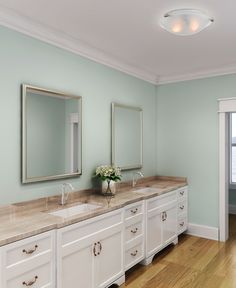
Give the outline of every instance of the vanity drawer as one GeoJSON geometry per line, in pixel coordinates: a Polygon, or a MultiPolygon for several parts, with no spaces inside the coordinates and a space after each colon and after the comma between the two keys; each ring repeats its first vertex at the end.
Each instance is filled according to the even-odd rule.
{"type": "Polygon", "coordinates": [[[53,278],[51,272],[51,267],[50,263],[47,263],[47,264],[33,269],[29,271],[23,273],[12,278],[6,280],[6,284],[3,288],[22,288],[26,287],[41,288],[54,288],[53,285],[53,278]]]}
{"type": "Polygon", "coordinates": [[[127,242],[134,239],[139,236],[143,234],[143,223],[144,222],[140,221],[136,223],[134,223],[130,225],[125,228],[125,242],[127,242]]]}
{"type": "Polygon", "coordinates": [[[143,243],[141,242],[130,248],[125,251],[125,270],[127,270],[144,259],[144,250],[143,243]]]}
{"type": "Polygon", "coordinates": [[[182,198],[187,197],[187,191],[188,193],[187,188],[188,187],[183,187],[179,189],[178,190],[178,198],[182,198]]]}
{"type": "Polygon", "coordinates": [[[51,253],[53,251],[54,243],[54,231],[51,231],[19,241],[16,242],[12,244],[6,245],[2,247],[2,254],[5,259],[5,268],[9,268],[15,265],[19,265],[24,262],[27,261],[37,261],[36,257],[37,258],[47,253],[51,253]]]}
{"type": "Polygon", "coordinates": [[[174,192],[169,192],[163,195],[158,196],[152,199],[149,199],[147,202],[147,211],[149,211],[163,205],[176,200],[177,199],[176,192],[177,191],[172,191],[174,192]]]}
{"type": "Polygon", "coordinates": [[[94,234],[100,231],[104,230],[108,228],[122,223],[123,221],[122,215],[122,211],[120,208],[119,210],[113,211],[84,221],[74,224],[65,227],[60,229],[60,241],[59,245],[63,246],[71,243],[87,236],[88,235],[94,234]]]}
{"type": "Polygon", "coordinates": [[[186,215],[182,217],[180,217],[178,218],[178,222],[177,226],[178,225],[177,229],[178,233],[179,234],[185,231],[186,229],[187,231],[187,217],[186,215]]]}
{"type": "Polygon", "coordinates": [[[178,203],[178,214],[186,213],[187,211],[187,201],[182,201],[178,203]]]}
{"type": "Polygon", "coordinates": [[[126,207],[125,210],[125,220],[129,219],[133,217],[136,217],[138,215],[143,214],[144,210],[144,206],[143,201],[138,201],[140,202],[137,202],[126,207]]]}

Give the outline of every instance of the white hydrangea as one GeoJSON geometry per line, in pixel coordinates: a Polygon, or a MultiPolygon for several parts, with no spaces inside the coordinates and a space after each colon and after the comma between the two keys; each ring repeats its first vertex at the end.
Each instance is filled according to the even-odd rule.
{"type": "Polygon", "coordinates": [[[104,180],[106,179],[116,181],[121,180],[121,169],[118,167],[107,165],[103,165],[96,168],[96,175],[104,180]]]}

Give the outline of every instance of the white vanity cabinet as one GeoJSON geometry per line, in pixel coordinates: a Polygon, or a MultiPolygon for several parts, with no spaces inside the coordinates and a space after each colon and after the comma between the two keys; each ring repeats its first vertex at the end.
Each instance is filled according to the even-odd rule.
{"type": "Polygon", "coordinates": [[[188,218],[188,189],[186,185],[185,187],[179,188],[177,191],[178,210],[178,214],[177,231],[178,235],[182,233],[187,230],[188,218]]]}
{"type": "Polygon", "coordinates": [[[125,239],[124,241],[125,245],[125,270],[127,270],[144,259],[144,244],[145,238],[144,233],[145,235],[144,222],[144,201],[140,201],[129,205],[124,208],[125,220],[125,231],[124,235],[125,239]]]}
{"type": "Polygon", "coordinates": [[[186,186],[158,196],[151,197],[147,199],[135,202],[124,207],[74,224],[68,222],[68,226],[40,234],[0,247],[0,288],[24,288],[28,287],[37,288],[106,288],[113,284],[121,285],[125,280],[125,271],[140,262],[146,265],[151,262],[155,254],[171,243],[177,244],[179,234],[183,233],[187,229],[188,213],[188,187],[186,186]]]}
{"type": "Polygon", "coordinates": [[[0,264],[1,268],[0,283],[0,288],[22,288],[26,287],[41,288],[55,288],[55,243],[54,230],[49,232],[44,233],[31,237],[1,247],[0,250],[1,260],[0,264]]]}
{"type": "Polygon", "coordinates": [[[177,243],[177,191],[173,191],[175,192],[170,192],[163,195],[152,198],[146,201],[146,247],[145,260],[142,262],[146,265],[151,263],[153,256],[158,252],[166,246],[171,243],[177,243]]]}
{"type": "Polygon", "coordinates": [[[123,257],[124,253],[123,246],[123,213],[122,208],[91,219],[59,229],[57,233],[57,262],[58,266],[57,277],[57,288],[101,288],[106,287],[113,283],[121,284],[124,280],[124,270],[123,266],[124,261],[123,257]]]}

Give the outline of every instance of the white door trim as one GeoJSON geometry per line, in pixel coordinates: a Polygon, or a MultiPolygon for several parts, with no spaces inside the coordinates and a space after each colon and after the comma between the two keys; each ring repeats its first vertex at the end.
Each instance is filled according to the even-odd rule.
{"type": "Polygon", "coordinates": [[[230,112],[236,112],[236,98],[228,98],[223,99],[219,99],[219,158],[219,241],[226,241],[229,237],[228,208],[228,204],[229,174],[228,168],[229,166],[229,159],[228,132],[228,124],[229,126],[228,116],[230,112]]]}

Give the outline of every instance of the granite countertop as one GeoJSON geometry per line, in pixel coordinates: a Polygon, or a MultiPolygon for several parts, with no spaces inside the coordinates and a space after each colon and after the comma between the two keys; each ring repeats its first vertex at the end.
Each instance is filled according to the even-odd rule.
{"type": "Polygon", "coordinates": [[[69,203],[63,206],[58,204],[59,202],[60,195],[24,202],[22,202],[6,206],[0,207],[0,246],[8,244],[31,236],[54,229],[56,229],[82,221],[123,207],[129,204],[142,200],[154,197],[174,190],[187,185],[187,178],[165,177],[156,176],[140,179],[139,184],[133,189],[130,182],[119,183],[116,195],[111,200],[109,206],[108,204],[107,198],[92,189],[70,193],[69,203]],[[92,203],[101,205],[97,209],[69,217],[65,218],[48,214],[49,212],[73,206],[81,202],[84,203],[92,203]],[[134,191],[145,187],[155,188],[155,192],[141,193],[135,193],[134,191]]]}

